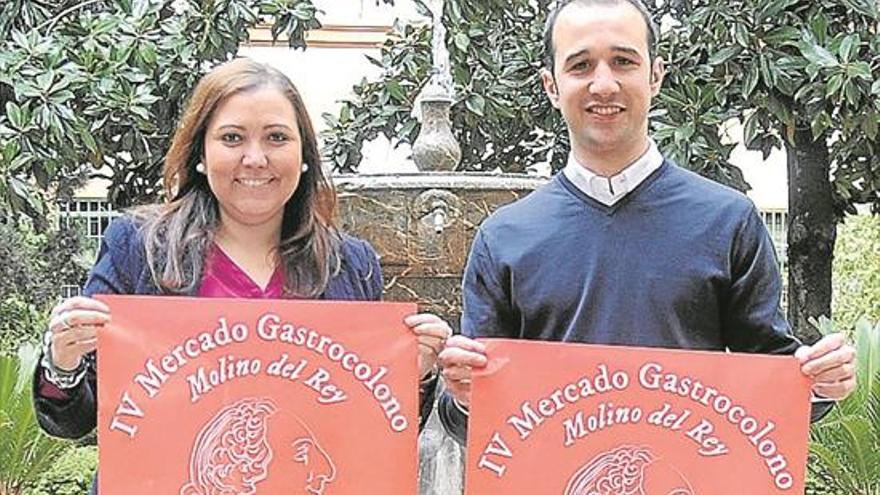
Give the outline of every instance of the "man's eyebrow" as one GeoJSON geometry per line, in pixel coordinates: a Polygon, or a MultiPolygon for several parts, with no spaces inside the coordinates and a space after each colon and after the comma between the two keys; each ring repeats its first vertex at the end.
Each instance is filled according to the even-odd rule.
{"type": "MultiPolygon", "coordinates": [[[[642,55],[639,50],[631,46],[625,45],[615,45],[611,47],[611,51],[616,52],[621,52],[634,57],[642,58],[642,55]]],[[[573,60],[590,54],[590,48],[584,48],[567,56],[562,65],[566,65],[573,60]]]]}
{"type": "Polygon", "coordinates": [[[584,55],[588,55],[589,53],[589,48],[585,48],[578,51],[567,56],[564,61],[564,65],[569,63],[571,60],[575,59],[584,55]]]}
{"type": "Polygon", "coordinates": [[[616,45],[612,47],[612,51],[623,52],[629,54],[633,56],[641,57],[642,55],[637,49],[630,46],[622,45],[616,45]]]}

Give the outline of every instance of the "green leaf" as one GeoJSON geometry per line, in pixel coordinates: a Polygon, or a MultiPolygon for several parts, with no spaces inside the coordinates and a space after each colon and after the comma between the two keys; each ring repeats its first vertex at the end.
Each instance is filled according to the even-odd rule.
{"type": "Polygon", "coordinates": [[[838,93],[843,85],[844,81],[844,77],[843,74],[836,74],[830,77],[825,86],[825,94],[826,98],[832,97],[838,93]]]}
{"type": "Polygon", "coordinates": [[[453,38],[454,43],[457,48],[462,51],[466,51],[470,45],[470,40],[465,33],[457,33],[453,38]]]}
{"type": "Polygon", "coordinates": [[[774,88],[776,85],[775,68],[771,64],[770,58],[761,56],[759,64],[760,70],[763,80],[765,84],[768,88],[774,88]]]}
{"type": "Polygon", "coordinates": [[[468,36],[472,38],[480,37],[485,35],[485,31],[482,27],[476,26],[471,26],[468,32],[468,36]]]}
{"type": "MultiPolygon", "coordinates": [[[[15,354],[5,353],[0,357],[0,417],[5,420],[0,422],[0,444],[4,445],[4,450],[0,454],[0,466],[3,466],[3,483],[7,486],[30,485],[40,479],[41,474],[69,448],[67,444],[42,434],[35,418],[30,398],[31,380],[28,376],[31,372],[39,356],[39,350],[31,344],[24,344],[15,354]]],[[[13,178],[10,188],[24,202],[36,211],[40,209],[39,200],[13,178]]]]}
{"type": "Polygon", "coordinates": [[[810,19],[810,23],[811,31],[808,33],[813,41],[822,44],[826,43],[829,22],[825,15],[820,11],[810,19]]]}
{"type": "Polygon", "coordinates": [[[24,172],[24,167],[31,163],[34,159],[34,155],[24,154],[20,154],[12,159],[10,163],[9,170],[14,173],[17,172],[24,172]]]}
{"type": "Polygon", "coordinates": [[[841,60],[845,63],[851,62],[852,58],[858,51],[860,43],[860,38],[856,32],[845,37],[841,43],[838,50],[838,54],[841,60]]]}
{"type": "Polygon", "coordinates": [[[365,58],[369,61],[369,63],[380,68],[383,68],[383,62],[379,60],[372,56],[368,54],[364,54],[365,58]]]}
{"type": "Polygon", "coordinates": [[[134,106],[129,108],[130,112],[136,115],[144,120],[150,120],[150,115],[147,109],[138,106],[134,106]]]}
{"type": "Polygon", "coordinates": [[[860,92],[857,86],[854,81],[850,79],[845,83],[844,87],[844,91],[846,99],[850,106],[857,107],[859,103],[859,96],[860,92]]]}
{"type": "Polygon", "coordinates": [[[816,92],[816,85],[810,84],[805,84],[798,89],[795,93],[794,97],[795,101],[804,103],[807,98],[812,97],[816,92]]]}
{"type": "Polygon", "coordinates": [[[3,161],[9,163],[15,158],[19,156],[20,150],[20,146],[17,140],[11,140],[6,142],[2,152],[3,157],[3,161]]]}
{"type": "Polygon", "coordinates": [[[764,38],[764,42],[771,45],[783,45],[800,40],[801,36],[800,30],[791,26],[783,26],[770,31],[764,38]]]}
{"type": "Polygon", "coordinates": [[[6,114],[14,128],[21,130],[25,128],[29,124],[24,121],[23,113],[21,109],[17,104],[12,101],[7,101],[6,106],[6,114]]]}
{"type": "Polygon", "coordinates": [[[40,211],[41,209],[38,198],[37,198],[32,190],[32,185],[14,177],[9,180],[9,184],[13,193],[21,200],[22,200],[27,207],[33,211],[40,211]]]}
{"type": "Polygon", "coordinates": [[[872,0],[843,0],[843,3],[848,7],[862,15],[871,19],[878,19],[878,11],[876,2],[872,0]]]}
{"type": "Polygon", "coordinates": [[[65,90],[59,91],[52,94],[49,98],[50,101],[56,104],[62,104],[75,98],[75,96],[73,92],[65,90]]]}
{"type": "Polygon", "coordinates": [[[694,124],[689,122],[675,130],[674,135],[674,139],[678,142],[686,142],[691,139],[694,134],[695,130],[694,124]]]}
{"type": "Polygon", "coordinates": [[[743,90],[746,98],[750,97],[755,89],[759,81],[760,76],[758,67],[754,64],[751,64],[743,82],[743,90]]]}
{"type": "Polygon", "coordinates": [[[43,92],[48,93],[51,88],[54,81],[55,75],[54,71],[47,71],[38,75],[36,79],[36,84],[43,92]]]}
{"type": "Polygon", "coordinates": [[[758,17],[758,24],[773,18],[789,7],[797,3],[800,0],[774,0],[769,2],[764,3],[765,7],[764,8],[758,17]]]}
{"type": "MultiPolygon", "coordinates": [[[[328,112],[323,112],[322,117],[326,125],[326,127],[331,129],[339,125],[337,118],[332,114],[328,112]]],[[[344,109],[347,105],[343,105],[344,109]]]]}
{"type": "Polygon", "coordinates": [[[91,133],[86,129],[81,129],[79,133],[82,140],[87,149],[93,154],[98,154],[98,147],[97,143],[91,133]]]}
{"type": "Polygon", "coordinates": [[[825,131],[831,127],[831,120],[829,116],[824,111],[816,114],[811,121],[811,131],[814,139],[818,139],[825,131]]]}
{"type": "Polygon", "coordinates": [[[158,57],[155,46],[151,44],[143,44],[139,52],[139,57],[143,60],[146,65],[152,66],[156,64],[158,60],[158,57]]]}
{"type": "Polygon", "coordinates": [[[98,22],[93,25],[91,31],[92,36],[97,36],[109,33],[117,29],[121,21],[118,17],[112,16],[107,16],[101,18],[98,22]]]}
{"type": "Polygon", "coordinates": [[[469,96],[466,100],[465,103],[469,111],[481,117],[484,117],[485,99],[481,95],[474,93],[469,96]]]}
{"type": "Polygon", "coordinates": [[[872,77],[870,65],[866,62],[856,62],[849,65],[847,71],[850,76],[857,77],[867,81],[871,81],[872,77]]]}
{"type": "Polygon", "coordinates": [[[744,131],[744,143],[748,149],[752,149],[753,144],[759,136],[761,129],[758,117],[758,112],[753,112],[745,118],[744,131]]]}
{"type": "Polygon", "coordinates": [[[404,125],[400,129],[398,132],[398,136],[403,137],[407,137],[415,128],[418,124],[418,121],[414,119],[408,119],[404,125]]]}
{"type": "Polygon", "coordinates": [[[776,88],[780,90],[784,94],[788,96],[794,95],[800,85],[785,72],[779,72],[777,75],[776,88]]]}
{"type": "Polygon", "coordinates": [[[773,93],[771,93],[768,98],[766,106],[773,116],[775,117],[787,127],[794,127],[794,118],[788,105],[782,101],[773,93]]]}
{"type": "Polygon", "coordinates": [[[720,50],[716,52],[711,56],[709,58],[707,62],[710,65],[715,66],[726,62],[737,55],[742,52],[743,48],[742,46],[730,46],[720,50]]]}
{"type": "Polygon", "coordinates": [[[399,101],[405,99],[405,92],[397,81],[392,80],[388,83],[386,87],[388,91],[392,97],[399,101]]]}
{"type": "Polygon", "coordinates": [[[862,128],[865,133],[866,137],[872,141],[876,139],[878,134],[878,124],[880,120],[880,114],[873,112],[869,112],[865,117],[862,123],[862,128]]]}
{"type": "Polygon", "coordinates": [[[26,36],[22,32],[17,30],[13,30],[11,34],[12,39],[17,46],[24,48],[31,46],[26,36]]]}
{"type": "Polygon", "coordinates": [[[747,47],[749,40],[749,34],[746,28],[743,24],[737,23],[734,28],[734,38],[737,43],[742,47],[747,47]]]}
{"type": "Polygon", "coordinates": [[[834,55],[826,49],[818,44],[803,41],[798,44],[801,54],[812,63],[820,67],[826,68],[835,67],[840,64],[834,55]]]}

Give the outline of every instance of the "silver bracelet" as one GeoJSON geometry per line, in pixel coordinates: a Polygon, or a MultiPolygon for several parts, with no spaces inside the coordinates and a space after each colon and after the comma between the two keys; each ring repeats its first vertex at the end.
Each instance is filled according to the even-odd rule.
{"type": "Polygon", "coordinates": [[[57,367],[52,359],[51,346],[51,339],[52,335],[51,331],[47,331],[44,336],[43,355],[41,361],[41,365],[44,370],[44,376],[47,381],[62,390],[67,390],[75,388],[82,382],[86,375],[88,366],[85,359],[81,358],[75,369],[71,370],[64,370],[57,367]]]}

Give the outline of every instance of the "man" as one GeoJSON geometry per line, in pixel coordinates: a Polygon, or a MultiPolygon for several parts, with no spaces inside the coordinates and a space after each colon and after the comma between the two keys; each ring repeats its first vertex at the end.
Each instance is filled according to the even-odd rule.
{"type": "MultiPolygon", "coordinates": [[[[658,95],[664,75],[663,60],[655,56],[656,30],[641,0],[561,0],[549,17],[544,37],[546,59],[541,78],[547,95],[566,121],[572,149],[566,168],[549,183],[522,200],[502,208],[485,221],[476,234],[464,278],[462,334],[449,339],[439,358],[448,389],[439,404],[440,417],[447,429],[462,442],[466,435],[471,369],[486,365],[485,347],[471,338],[488,337],[761,353],[796,354],[817,395],[841,400],[854,390],[854,349],[839,335],[828,336],[813,346],[799,346],[780,310],[781,280],[771,240],[753,204],[744,195],[688,172],[663,158],[648,135],[648,113],[652,97],[658,95]]],[[[814,408],[814,420],[826,412],[828,406],[814,408]]]]}

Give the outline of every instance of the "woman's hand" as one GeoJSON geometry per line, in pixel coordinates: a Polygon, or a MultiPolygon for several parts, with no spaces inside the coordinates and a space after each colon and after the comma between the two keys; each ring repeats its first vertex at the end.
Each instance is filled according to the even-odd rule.
{"type": "Polygon", "coordinates": [[[452,333],[450,326],[438,316],[430,313],[421,313],[407,316],[403,322],[417,335],[419,346],[418,364],[421,379],[426,378],[435,369],[438,355],[443,348],[447,339],[452,333]]]}
{"type": "Polygon", "coordinates": [[[64,300],[53,308],[50,317],[48,332],[51,340],[51,359],[57,369],[71,371],[78,367],[83,356],[96,348],[98,329],[104,326],[110,319],[109,308],[102,302],[91,298],[78,296],[64,300]]]}

